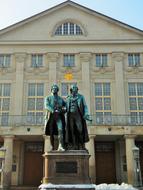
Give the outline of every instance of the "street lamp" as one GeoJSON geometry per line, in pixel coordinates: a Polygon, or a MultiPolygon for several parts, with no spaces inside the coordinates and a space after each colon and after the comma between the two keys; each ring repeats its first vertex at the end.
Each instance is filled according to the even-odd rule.
{"type": "Polygon", "coordinates": [[[138,187],[141,186],[142,186],[142,182],[141,173],[140,165],[139,152],[139,148],[135,146],[132,148],[133,153],[134,163],[134,186],[138,187]]]}
{"type": "Polygon", "coordinates": [[[6,148],[5,147],[1,147],[0,150],[0,160],[1,166],[0,170],[1,176],[1,182],[0,189],[3,189],[3,174],[4,170],[3,172],[4,168],[4,163],[6,151],[6,148]]]}

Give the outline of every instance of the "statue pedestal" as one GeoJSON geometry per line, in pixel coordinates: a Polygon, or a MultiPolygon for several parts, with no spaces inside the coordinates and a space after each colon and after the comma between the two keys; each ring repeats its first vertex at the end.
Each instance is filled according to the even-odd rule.
{"type": "Polygon", "coordinates": [[[73,190],[71,189],[76,189],[77,184],[78,186],[77,190],[78,189],[87,189],[85,190],[92,189],[96,189],[94,188],[93,188],[89,177],[89,158],[90,156],[88,152],[84,150],[72,150],[68,151],[61,152],[57,151],[53,151],[47,152],[44,154],[45,162],[45,172],[43,180],[43,184],[38,188],[41,190],[56,189],[61,190],[66,189],[73,190]],[[51,188],[50,184],[51,185],[53,186],[51,188]]]}

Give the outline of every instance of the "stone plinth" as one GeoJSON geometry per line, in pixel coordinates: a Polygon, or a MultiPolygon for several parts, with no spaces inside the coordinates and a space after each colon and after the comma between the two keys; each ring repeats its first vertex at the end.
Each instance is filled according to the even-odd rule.
{"type": "Polygon", "coordinates": [[[88,184],[82,185],[83,184],[69,185],[66,184],[62,185],[58,184],[60,185],[47,184],[43,184],[41,185],[40,185],[39,189],[42,190],[96,190],[96,185],[92,184],[88,184]]]}
{"type": "Polygon", "coordinates": [[[44,154],[45,162],[45,175],[43,179],[43,183],[62,184],[90,184],[89,171],[89,154],[87,151],[79,150],[75,150],[71,151],[63,151],[65,152],[53,151],[47,152],[44,154]]]}

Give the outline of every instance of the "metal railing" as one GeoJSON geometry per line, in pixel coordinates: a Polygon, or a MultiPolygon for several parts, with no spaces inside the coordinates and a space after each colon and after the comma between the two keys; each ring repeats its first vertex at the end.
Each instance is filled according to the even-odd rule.
{"type": "MultiPolygon", "coordinates": [[[[87,122],[88,125],[100,125],[105,126],[103,125],[116,126],[133,126],[137,125],[142,126],[143,124],[143,117],[135,116],[125,115],[121,115],[103,116],[91,115],[92,121],[93,122],[87,122]]],[[[6,127],[6,126],[10,127],[15,126],[44,126],[45,116],[28,116],[24,115],[20,116],[12,115],[0,115],[0,126],[2,127],[6,127]]]]}
{"type": "Polygon", "coordinates": [[[30,116],[24,115],[18,116],[20,115],[16,116],[18,115],[8,115],[10,116],[6,115],[7,116],[0,115],[0,126],[4,126],[2,127],[9,126],[9,127],[16,126],[32,126],[32,125],[36,126],[40,126],[44,125],[44,118],[46,117],[42,116],[30,116]]]}

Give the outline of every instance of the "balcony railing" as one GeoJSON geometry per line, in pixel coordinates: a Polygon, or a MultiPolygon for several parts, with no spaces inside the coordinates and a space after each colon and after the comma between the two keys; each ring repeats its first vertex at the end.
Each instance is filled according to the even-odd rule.
{"type": "MultiPolygon", "coordinates": [[[[137,125],[142,126],[143,124],[143,117],[136,116],[124,115],[119,115],[105,116],[101,116],[91,115],[92,119],[92,122],[87,122],[88,125],[100,125],[105,126],[103,125],[116,126],[133,126],[137,125]]],[[[6,126],[10,127],[17,126],[40,126],[44,125],[45,117],[43,116],[28,116],[24,115],[20,116],[12,115],[0,115],[0,126],[2,127],[6,127],[6,126]]]]}
{"type": "Polygon", "coordinates": [[[6,115],[0,115],[0,124],[1,128],[3,125],[3,127],[8,126],[10,127],[15,126],[32,126],[30,125],[39,126],[44,125],[44,116],[31,116],[21,115],[23,116],[9,115],[10,116],[6,115]]]}

